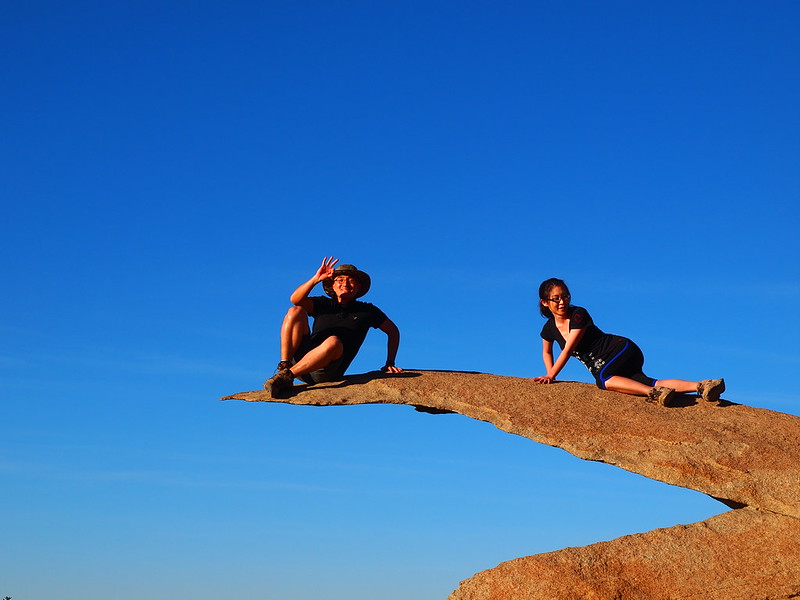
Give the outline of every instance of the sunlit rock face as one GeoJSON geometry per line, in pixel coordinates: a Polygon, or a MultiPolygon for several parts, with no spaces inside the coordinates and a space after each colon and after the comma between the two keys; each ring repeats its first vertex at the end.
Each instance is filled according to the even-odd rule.
{"type": "Polygon", "coordinates": [[[597,599],[601,600],[682,599],[788,599],[800,596],[800,417],[725,402],[710,404],[689,396],[668,407],[647,404],[643,399],[605,391],[583,383],[534,384],[531,380],[474,373],[418,371],[389,376],[373,373],[312,387],[298,386],[287,399],[273,400],[263,391],[245,392],[222,398],[322,406],[375,403],[408,404],[430,412],[455,412],[496,425],[499,429],[566,450],[579,458],[607,463],[667,483],[703,492],[736,509],[696,524],[657,530],[596,544],[512,560],[467,579],[452,594],[449,600],[597,599]]]}

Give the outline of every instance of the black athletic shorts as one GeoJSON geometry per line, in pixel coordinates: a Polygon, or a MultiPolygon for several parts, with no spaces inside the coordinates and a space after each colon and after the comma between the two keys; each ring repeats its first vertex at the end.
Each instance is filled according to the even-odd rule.
{"type": "Polygon", "coordinates": [[[644,356],[641,350],[633,341],[626,338],[619,338],[623,342],[621,350],[603,366],[599,373],[595,375],[597,386],[601,389],[605,389],[605,382],[610,378],[614,376],[619,376],[628,378],[652,387],[657,381],[643,373],[644,356]]]}
{"type": "MultiPolygon", "coordinates": [[[[344,371],[343,364],[345,353],[344,351],[342,356],[321,369],[299,376],[299,379],[309,384],[343,380],[344,371]]],[[[330,335],[305,335],[302,340],[299,348],[293,357],[292,364],[295,364],[310,351],[320,345],[330,335]]]]}

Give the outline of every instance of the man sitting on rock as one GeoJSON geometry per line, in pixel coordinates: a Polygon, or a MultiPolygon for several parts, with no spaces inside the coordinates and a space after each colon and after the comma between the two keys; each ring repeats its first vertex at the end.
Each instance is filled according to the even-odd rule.
{"type": "Polygon", "coordinates": [[[298,378],[309,384],[341,380],[346,370],[357,354],[370,328],[379,328],[388,336],[386,364],[380,370],[397,374],[403,370],[394,365],[400,338],[399,329],[380,309],[371,304],[356,300],[369,291],[371,280],[369,276],[352,265],[342,265],[334,269],[338,259],[326,257],[314,276],[295,290],[290,297],[292,304],[283,321],[281,332],[281,357],[276,374],[264,383],[264,387],[274,399],[287,396],[294,384],[294,379],[298,378]],[[311,291],[318,282],[323,282],[323,288],[328,297],[321,296],[309,297],[311,291]],[[309,328],[308,315],[314,318],[313,329],[309,328]]]}

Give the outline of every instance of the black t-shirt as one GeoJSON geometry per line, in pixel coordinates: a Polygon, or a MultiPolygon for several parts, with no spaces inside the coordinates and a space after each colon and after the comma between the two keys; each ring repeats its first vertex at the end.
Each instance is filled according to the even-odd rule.
{"type": "MultiPolygon", "coordinates": [[[[570,331],[574,329],[584,329],[585,332],[577,347],[573,350],[572,355],[578,358],[590,371],[593,375],[597,376],[608,361],[615,356],[624,346],[626,339],[616,335],[605,333],[597,327],[586,309],[576,306],[570,307],[569,324],[570,331]]],[[[563,336],[555,324],[554,318],[550,317],[543,327],[541,333],[543,339],[550,342],[557,342],[563,351],[566,342],[563,336]]]]}
{"type": "Polygon", "coordinates": [[[323,296],[311,297],[313,304],[311,315],[314,319],[311,336],[317,344],[328,337],[336,335],[342,341],[344,348],[342,367],[342,372],[344,372],[358,352],[370,328],[377,328],[387,320],[387,316],[378,308],[372,304],[355,300],[344,306],[340,305],[336,299],[323,296]]]}

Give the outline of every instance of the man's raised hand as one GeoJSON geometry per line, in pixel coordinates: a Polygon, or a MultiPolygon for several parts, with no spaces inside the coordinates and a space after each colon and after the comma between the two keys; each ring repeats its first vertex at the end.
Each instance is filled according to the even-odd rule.
{"type": "Polygon", "coordinates": [[[334,259],[334,257],[325,257],[323,260],[321,265],[317,271],[316,276],[317,281],[321,281],[330,277],[333,276],[335,264],[339,262],[339,259],[334,259]]]}

